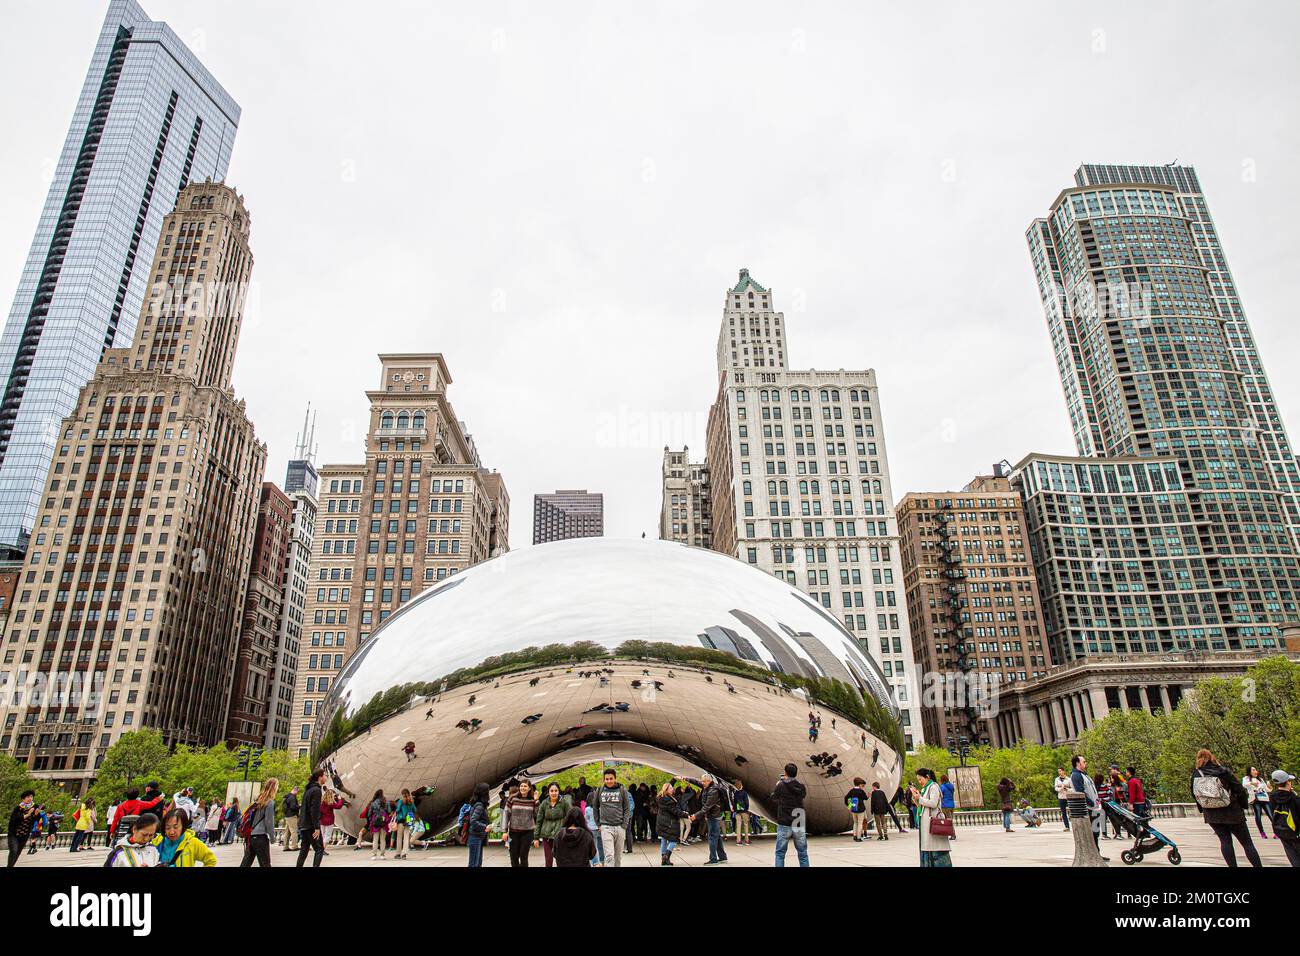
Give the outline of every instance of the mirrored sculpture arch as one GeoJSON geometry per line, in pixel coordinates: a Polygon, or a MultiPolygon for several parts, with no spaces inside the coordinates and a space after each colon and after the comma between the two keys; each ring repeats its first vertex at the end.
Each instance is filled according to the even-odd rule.
{"type": "Polygon", "coordinates": [[[786,762],[794,762],[808,791],[805,809],[810,832],[837,832],[850,824],[843,796],[858,775],[892,795],[902,775],[903,735],[888,684],[879,669],[831,614],[794,587],[725,555],[664,541],[585,538],[515,550],[434,584],[379,626],[339,674],[319,714],[312,739],[312,755],[331,769],[337,784],[357,799],[337,817],[344,831],[355,832],[359,807],[380,787],[392,799],[404,787],[416,794],[419,813],[432,828],[449,822],[480,780],[494,787],[512,775],[541,776],[593,760],[626,760],[697,778],[704,770],[727,782],[743,781],[758,812],[772,818],[766,800],[786,762]],[[816,741],[810,739],[810,715],[819,718],[816,741]]]}

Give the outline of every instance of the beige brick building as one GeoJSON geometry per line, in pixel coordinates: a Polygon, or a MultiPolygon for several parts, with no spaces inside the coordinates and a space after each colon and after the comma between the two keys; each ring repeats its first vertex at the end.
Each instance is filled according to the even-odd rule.
{"type": "Polygon", "coordinates": [[[1003,473],[977,477],[960,491],[910,492],[897,504],[906,600],[917,664],[922,676],[922,720],[927,741],[945,746],[954,735],[978,742],[994,736],[989,720],[1002,690],[1045,674],[1051,665],[1041,617],[1041,600],[1028,544],[1023,500],[1003,473]]]}
{"type": "Polygon", "coordinates": [[[212,745],[224,736],[266,453],[230,383],[251,259],[248,216],[241,197],[223,184],[201,183],[185,187],[165,221],[152,269],[153,282],[129,348],[107,349],[71,415],[64,419],[0,653],[0,682],[10,686],[0,709],[0,748],[28,763],[34,773],[80,789],[117,735],[143,727],[156,728],[170,744],[212,745]]]}
{"type": "Polygon", "coordinates": [[[897,697],[908,749],[924,742],[916,708],[919,691],[907,615],[901,599],[902,571],[879,394],[874,370],[790,370],[783,314],[773,309],[773,294],[742,269],[737,284],[726,292],[717,349],[719,389],[707,423],[707,456],[711,501],[712,547],[803,590],[827,615],[832,615],[876,662],[897,697]]]}
{"type": "Polygon", "coordinates": [[[665,446],[662,470],[662,492],[659,537],[664,540],[673,540],[694,546],[708,548],[712,546],[712,513],[710,495],[708,466],[704,463],[692,463],[689,459],[689,447],[677,451],[665,446]]]}
{"type": "Polygon", "coordinates": [[[322,466],[303,632],[292,707],[294,728],[288,745],[302,755],[307,752],[314,718],[335,677],[373,629],[427,586],[508,548],[509,498],[500,474],[483,468],[471,437],[452,409],[445,392],[452,381],[441,354],[381,354],[380,388],[366,392],[371,408],[362,464],[322,466]]]}

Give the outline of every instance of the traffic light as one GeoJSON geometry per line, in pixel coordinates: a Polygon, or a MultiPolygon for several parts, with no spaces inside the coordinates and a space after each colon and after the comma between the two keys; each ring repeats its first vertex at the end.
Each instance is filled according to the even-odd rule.
{"type": "Polygon", "coordinates": [[[260,768],[264,751],[262,748],[257,748],[252,751],[251,767],[254,771],[260,768]]]}

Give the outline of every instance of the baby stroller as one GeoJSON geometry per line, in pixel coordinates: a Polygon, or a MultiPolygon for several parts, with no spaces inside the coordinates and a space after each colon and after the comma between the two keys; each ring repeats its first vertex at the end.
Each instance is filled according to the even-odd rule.
{"type": "Polygon", "coordinates": [[[1164,847],[1169,847],[1167,856],[1171,864],[1176,865],[1181,864],[1181,855],[1176,844],[1150,825],[1150,818],[1135,814],[1126,807],[1113,801],[1108,801],[1103,805],[1108,820],[1135,838],[1132,848],[1122,851],[1121,857],[1126,866],[1141,862],[1145,855],[1157,852],[1164,847]]]}

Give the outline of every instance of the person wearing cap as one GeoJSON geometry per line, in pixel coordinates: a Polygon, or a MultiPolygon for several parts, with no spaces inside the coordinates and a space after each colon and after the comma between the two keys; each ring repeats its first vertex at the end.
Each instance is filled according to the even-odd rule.
{"type": "Polygon", "coordinates": [[[1279,768],[1271,774],[1274,789],[1271,796],[1272,822],[1274,833],[1281,843],[1288,859],[1293,867],[1300,867],[1300,804],[1300,797],[1294,789],[1295,776],[1279,768]]]}

